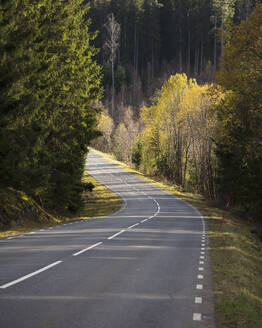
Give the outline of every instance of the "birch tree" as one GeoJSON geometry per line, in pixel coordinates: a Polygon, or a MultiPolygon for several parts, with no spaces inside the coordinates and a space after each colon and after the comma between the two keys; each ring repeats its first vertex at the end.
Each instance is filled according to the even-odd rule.
{"type": "Polygon", "coordinates": [[[112,108],[111,110],[113,116],[115,109],[115,78],[114,69],[115,71],[114,64],[117,50],[119,46],[119,42],[120,32],[121,30],[120,25],[116,20],[113,13],[112,13],[107,16],[107,22],[104,26],[106,33],[106,39],[104,44],[104,48],[106,52],[108,52],[109,56],[109,60],[111,64],[112,84],[112,105],[111,103],[112,108]]]}

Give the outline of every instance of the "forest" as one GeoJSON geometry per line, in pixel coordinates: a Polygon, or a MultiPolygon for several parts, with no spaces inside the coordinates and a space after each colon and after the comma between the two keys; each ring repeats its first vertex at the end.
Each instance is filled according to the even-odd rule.
{"type": "MultiPolygon", "coordinates": [[[[202,194],[208,199],[223,199],[233,192],[233,201],[252,217],[258,219],[262,206],[262,94],[261,90],[262,72],[262,5],[256,0],[104,0],[84,1],[80,0],[65,2],[49,0],[34,1],[0,0],[0,97],[1,105],[0,128],[0,204],[4,204],[8,193],[22,192],[50,211],[76,211],[81,205],[81,192],[92,189],[92,185],[81,181],[89,144],[105,152],[113,153],[118,159],[130,163],[143,172],[163,178],[181,189],[202,194]]],[[[9,210],[1,206],[1,226],[10,224],[9,210]]]]}
{"type": "Polygon", "coordinates": [[[210,0],[188,1],[172,0],[160,1],[146,0],[98,1],[91,1],[92,31],[99,31],[95,43],[100,50],[98,61],[102,67],[104,92],[102,103],[104,110],[98,126],[104,135],[92,143],[97,149],[114,154],[118,159],[132,164],[141,171],[153,176],[157,176],[176,185],[179,189],[199,193],[210,199],[225,200],[233,193],[232,202],[250,217],[260,220],[262,205],[262,132],[261,128],[262,112],[261,83],[262,79],[262,35],[261,31],[262,7],[259,1],[239,0],[210,0]]]}

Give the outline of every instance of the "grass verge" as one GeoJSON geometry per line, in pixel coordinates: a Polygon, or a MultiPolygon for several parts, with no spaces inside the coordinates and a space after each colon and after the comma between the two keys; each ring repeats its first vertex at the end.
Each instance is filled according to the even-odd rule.
{"type": "MultiPolygon", "coordinates": [[[[83,179],[84,182],[91,182],[95,187],[92,192],[86,192],[82,195],[84,204],[82,209],[74,215],[59,217],[55,215],[52,215],[46,212],[35,203],[24,195],[22,195],[23,199],[23,203],[21,207],[30,205],[32,207],[37,208],[37,214],[33,217],[28,217],[13,223],[13,228],[3,231],[0,230],[0,238],[19,234],[48,226],[56,225],[65,222],[88,219],[96,217],[108,215],[120,209],[123,202],[121,198],[103,185],[96,179],[85,172],[83,179]]],[[[14,193],[10,193],[8,198],[9,204],[6,206],[13,207],[18,207],[17,194],[14,198],[14,193]]],[[[19,208],[15,209],[19,211],[19,208]]]]}
{"type": "Polygon", "coordinates": [[[237,211],[232,210],[227,213],[221,226],[221,222],[224,212],[223,208],[216,207],[214,203],[207,201],[201,196],[190,193],[178,191],[173,185],[154,180],[131,168],[127,165],[114,159],[114,157],[94,150],[101,156],[125,170],[135,174],[157,186],[177,196],[195,206],[202,214],[205,218],[208,224],[210,243],[210,250],[211,266],[213,282],[213,288],[215,299],[215,304],[216,326],[220,328],[258,328],[262,327],[262,241],[260,235],[253,232],[260,231],[261,227],[255,225],[255,223],[242,218],[237,211]]]}

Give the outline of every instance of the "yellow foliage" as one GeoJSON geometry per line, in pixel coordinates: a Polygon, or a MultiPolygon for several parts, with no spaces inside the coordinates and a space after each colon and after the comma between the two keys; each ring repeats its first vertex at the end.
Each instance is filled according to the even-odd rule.
{"type": "Polygon", "coordinates": [[[216,115],[212,107],[219,97],[213,97],[209,85],[198,86],[196,80],[187,78],[186,74],[177,74],[166,81],[162,87],[160,97],[158,102],[155,106],[149,107],[143,107],[141,110],[141,117],[145,124],[145,128],[138,137],[142,147],[142,161],[145,168],[150,169],[154,168],[159,172],[165,175],[170,179],[175,180],[176,184],[184,185],[187,177],[187,171],[190,161],[195,161],[194,165],[196,167],[202,159],[205,148],[208,156],[212,156],[212,140],[216,122],[216,115]]]}

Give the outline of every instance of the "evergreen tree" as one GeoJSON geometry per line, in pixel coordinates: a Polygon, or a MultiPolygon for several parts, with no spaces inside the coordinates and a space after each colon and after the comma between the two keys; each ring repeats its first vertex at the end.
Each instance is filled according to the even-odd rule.
{"type": "Polygon", "coordinates": [[[233,192],[235,200],[255,216],[262,208],[262,172],[261,168],[262,158],[262,114],[262,100],[261,91],[262,69],[262,40],[261,35],[262,5],[258,5],[247,21],[243,21],[240,25],[228,27],[226,34],[226,45],[224,53],[224,70],[218,74],[217,81],[226,94],[218,108],[218,114],[219,122],[216,139],[220,170],[219,181],[221,189],[224,193],[233,192]]]}
{"type": "Polygon", "coordinates": [[[0,44],[2,56],[0,66],[0,88],[1,106],[0,129],[1,166],[0,176],[2,188],[8,186],[25,191],[33,196],[41,194],[43,200],[51,207],[69,208],[74,209],[79,205],[80,194],[83,189],[81,182],[81,177],[84,167],[87,146],[97,133],[94,129],[96,123],[97,111],[92,105],[100,96],[99,74],[100,70],[92,58],[98,51],[90,44],[96,35],[89,32],[90,21],[86,20],[86,12],[88,7],[80,1],[63,2],[50,0],[37,2],[12,0],[0,2],[0,10],[2,17],[0,28],[0,44]]]}

